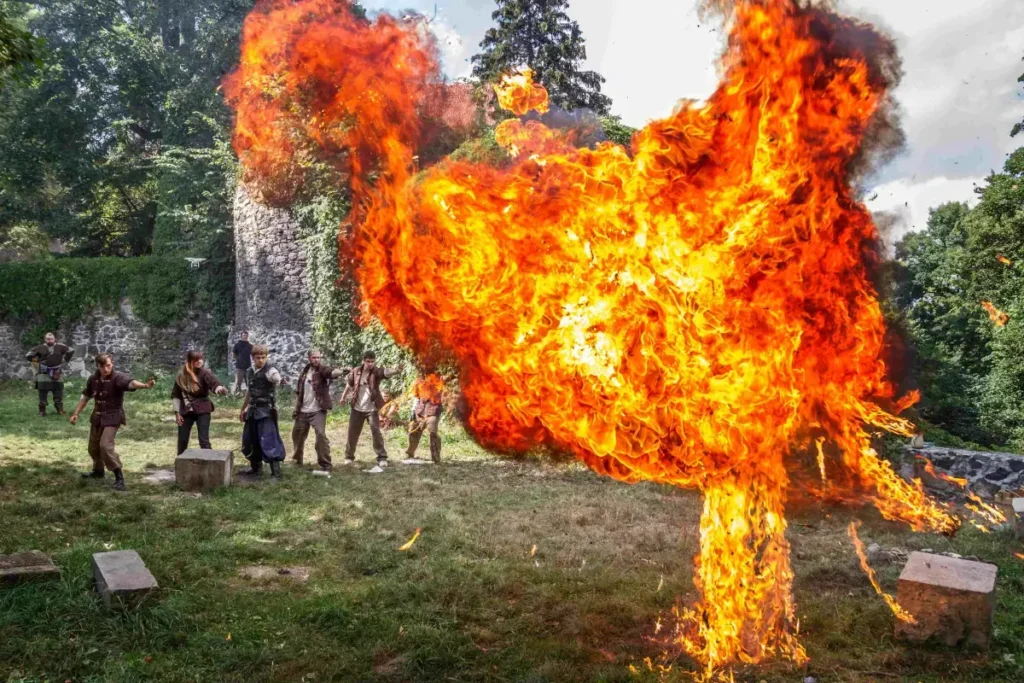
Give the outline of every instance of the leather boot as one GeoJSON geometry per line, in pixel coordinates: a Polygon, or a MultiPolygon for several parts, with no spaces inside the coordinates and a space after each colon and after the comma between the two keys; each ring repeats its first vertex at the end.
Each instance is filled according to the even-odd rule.
{"type": "Polygon", "coordinates": [[[118,491],[123,491],[126,489],[123,474],[121,468],[114,471],[115,478],[114,489],[118,491]]]}
{"type": "Polygon", "coordinates": [[[59,403],[55,404],[55,408],[58,415],[63,416],[65,415],[65,410],[64,412],[63,404],[59,403]]]}
{"type": "Polygon", "coordinates": [[[46,415],[46,408],[47,408],[46,404],[40,404],[39,407],[39,413],[38,413],[40,417],[45,417],[46,415]]]}
{"type": "Polygon", "coordinates": [[[275,460],[270,462],[271,476],[275,478],[280,478],[281,476],[280,461],[275,460]]]}

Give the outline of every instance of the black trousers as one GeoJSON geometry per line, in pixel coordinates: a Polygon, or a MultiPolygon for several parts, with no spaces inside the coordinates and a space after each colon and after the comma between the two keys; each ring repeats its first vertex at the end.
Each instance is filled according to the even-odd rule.
{"type": "Polygon", "coordinates": [[[64,382],[51,382],[46,384],[42,383],[38,383],[39,406],[41,410],[46,407],[48,403],[48,394],[52,392],[54,406],[57,410],[61,410],[63,406],[64,390],[64,382]]]}
{"type": "Polygon", "coordinates": [[[182,415],[183,419],[183,424],[178,427],[178,453],[179,455],[188,449],[193,424],[197,426],[199,445],[201,449],[211,449],[209,433],[211,421],[211,414],[207,413],[198,414],[196,413],[187,413],[182,415]]]}

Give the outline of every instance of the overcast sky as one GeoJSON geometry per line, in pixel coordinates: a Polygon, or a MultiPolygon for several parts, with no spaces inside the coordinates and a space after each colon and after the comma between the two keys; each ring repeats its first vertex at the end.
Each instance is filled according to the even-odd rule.
{"type": "MultiPolygon", "coordinates": [[[[868,207],[877,211],[898,212],[897,233],[925,227],[929,208],[946,201],[973,201],[972,187],[993,170],[1001,170],[1006,154],[1024,142],[1008,137],[1014,123],[1024,119],[1024,89],[1015,81],[1024,70],[1024,0],[840,0],[843,12],[871,21],[896,38],[903,58],[905,75],[897,94],[909,143],[905,153],[871,178],[868,207]]],[[[698,20],[695,0],[570,0],[570,16],[580,23],[588,53],[587,67],[606,77],[604,92],[613,99],[613,112],[634,127],[669,114],[680,98],[705,99],[718,83],[715,62],[722,47],[721,28],[698,20]]],[[[395,12],[411,9],[436,18],[433,24],[443,46],[447,76],[454,78],[470,75],[470,59],[491,22],[494,0],[363,0],[364,7],[395,12]]]]}

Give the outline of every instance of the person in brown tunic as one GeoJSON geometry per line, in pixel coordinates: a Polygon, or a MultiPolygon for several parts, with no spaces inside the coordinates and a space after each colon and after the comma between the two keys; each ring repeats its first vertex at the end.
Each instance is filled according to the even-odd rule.
{"type": "Polygon", "coordinates": [[[191,350],[186,353],[186,361],[176,378],[171,394],[178,427],[177,452],[179,455],[188,449],[192,427],[196,424],[200,449],[211,449],[209,434],[212,413],[215,409],[209,394],[225,395],[229,391],[210,370],[206,368],[204,355],[201,351],[191,350]]]}
{"type": "Polygon", "coordinates": [[[58,343],[53,332],[45,334],[44,343],[32,348],[25,358],[36,367],[36,386],[39,396],[39,416],[45,416],[48,402],[48,394],[52,392],[54,407],[58,415],[64,415],[63,403],[64,383],[62,372],[62,366],[72,358],[74,352],[66,344],[58,343]]]}
{"type": "Polygon", "coordinates": [[[104,466],[115,474],[115,490],[125,490],[121,463],[115,449],[115,438],[117,430],[126,423],[123,402],[124,392],[152,388],[156,380],[150,379],[146,384],[133,379],[128,374],[115,372],[112,355],[104,353],[95,358],[97,371],[89,377],[81,398],[69,419],[72,425],[77,424],[80,413],[91,399],[95,400],[90,422],[91,427],[88,448],[89,454],[93,462],[92,472],[83,474],[83,478],[104,478],[104,466]]]}
{"type": "Polygon", "coordinates": [[[343,376],[347,370],[329,366],[322,363],[322,353],[316,349],[311,349],[308,353],[308,362],[298,378],[295,408],[293,412],[294,425],[292,433],[293,445],[293,461],[298,465],[303,465],[304,447],[310,428],[314,430],[316,436],[315,447],[319,467],[326,472],[332,469],[329,440],[326,434],[326,418],[333,405],[330,393],[330,382],[343,376]]]}
{"type": "Polygon", "coordinates": [[[363,363],[353,368],[349,375],[346,388],[340,400],[342,404],[351,397],[351,407],[345,456],[347,465],[355,461],[355,449],[364,424],[369,420],[373,446],[377,459],[377,465],[382,468],[387,466],[388,458],[380,425],[379,411],[384,406],[385,402],[380,390],[380,382],[401,373],[403,368],[387,369],[376,366],[376,356],[372,350],[367,350],[363,355],[363,363]]]}
{"type": "Polygon", "coordinates": [[[443,411],[442,404],[442,393],[444,389],[444,385],[439,375],[433,374],[417,380],[412,389],[416,402],[413,412],[413,419],[409,426],[409,442],[406,454],[409,459],[417,459],[415,454],[424,430],[428,431],[430,452],[432,463],[440,464],[441,441],[438,429],[441,415],[443,411]]]}

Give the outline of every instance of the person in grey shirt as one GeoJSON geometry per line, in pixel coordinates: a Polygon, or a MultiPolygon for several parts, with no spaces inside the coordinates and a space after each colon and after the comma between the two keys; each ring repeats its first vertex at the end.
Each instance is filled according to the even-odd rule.
{"type": "Polygon", "coordinates": [[[402,369],[387,369],[376,366],[376,355],[371,349],[363,353],[363,363],[350,371],[345,391],[340,400],[341,404],[351,399],[351,407],[345,456],[347,465],[355,461],[355,449],[364,424],[369,421],[374,449],[379,467],[386,467],[388,463],[386,450],[379,420],[379,411],[385,404],[380,388],[380,382],[401,373],[402,369]]]}
{"type": "Polygon", "coordinates": [[[315,447],[319,467],[328,472],[332,467],[329,439],[326,434],[326,418],[333,404],[330,394],[330,381],[344,376],[346,369],[334,368],[323,364],[321,351],[312,348],[307,356],[309,361],[299,376],[296,388],[296,402],[293,414],[294,424],[292,435],[293,443],[293,461],[299,465],[303,465],[304,447],[310,428],[314,430],[316,436],[315,447]]]}

